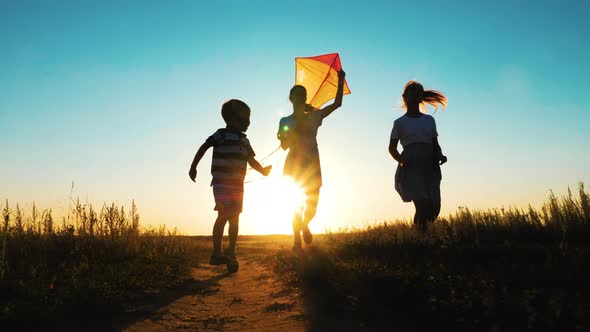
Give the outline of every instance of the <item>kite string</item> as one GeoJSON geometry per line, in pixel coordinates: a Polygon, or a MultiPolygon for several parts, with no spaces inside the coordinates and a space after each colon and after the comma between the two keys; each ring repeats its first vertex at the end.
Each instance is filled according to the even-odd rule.
{"type": "MultiPolygon", "coordinates": [[[[280,151],[281,147],[279,143],[279,146],[274,150],[259,161],[261,164],[266,160],[272,156],[279,151],[280,151]]],[[[264,179],[266,177],[260,177],[258,178],[253,179],[245,181],[244,180],[244,184],[250,183],[260,179],[264,179]]],[[[246,171],[246,177],[253,169],[252,167],[248,167],[248,168],[246,171]]]]}

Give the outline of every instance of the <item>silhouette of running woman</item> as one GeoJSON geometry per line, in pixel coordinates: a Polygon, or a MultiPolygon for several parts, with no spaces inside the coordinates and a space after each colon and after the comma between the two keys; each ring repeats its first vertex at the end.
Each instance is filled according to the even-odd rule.
{"type": "Polygon", "coordinates": [[[279,125],[279,130],[277,135],[281,142],[282,149],[289,149],[284,166],[284,175],[292,177],[297,184],[305,191],[305,203],[301,210],[296,212],[292,221],[294,236],[294,251],[302,251],[301,233],[304,241],[309,245],[312,241],[312,234],[309,229],[308,225],[315,215],[319,198],[319,194],[322,183],[322,178],[319,153],[316,137],[323,120],[342,105],[345,72],[341,70],[338,73],[338,85],[336,97],[333,103],[319,110],[314,108],[310,105],[306,104],[307,94],[305,87],[298,85],[291,87],[289,98],[293,106],[293,113],[281,119],[279,125]]]}
{"type": "Polygon", "coordinates": [[[395,188],[404,202],[413,202],[415,206],[414,226],[424,232],[428,224],[434,222],[440,213],[441,204],[440,183],[442,178],[440,166],[447,161],[447,157],[443,155],[437,137],[436,123],[433,117],[420,111],[421,106],[425,108],[425,103],[435,106],[441,104],[444,108],[447,104],[447,99],[441,92],[433,90],[424,90],[423,85],[415,81],[411,81],[406,84],[403,94],[404,105],[407,110],[406,114],[395,120],[390,138],[389,151],[392,157],[399,163],[395,175],[395,188]],[[397,149],[398,141],[403,147],[403,151],[400,155],[397,149]]]}

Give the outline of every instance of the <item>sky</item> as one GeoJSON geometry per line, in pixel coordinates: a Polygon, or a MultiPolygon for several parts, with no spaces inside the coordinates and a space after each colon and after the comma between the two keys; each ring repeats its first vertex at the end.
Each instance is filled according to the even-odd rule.
{"type": "MultiPolygon", "coordinates": [[[[210,234],[216,214],[210,184],[211,151],[199,164],[196,184],[188,180],[188,168],[197,149],[213,131],[225,126],[220,114],[221,103],[234,97],[243,100],[252,108],[251,125],[247,133],[260,161],[277,148],[276,133],[279,119],[292,111],[287,95],[294,82],[296,57],[338,52],[352,93],[344,97],[343,106],[324,121],[318,135],[324,182],[317,215],[310,227],[315,232],[363,227],[385,221],[412,218],[414,205],[402,202],[392,185],[396,164],[386,151],[393,121],[404,114],[400,96],[405,82],[415,78],[428,89],[441,90],[448,98],[448,109],[434,112],[442,148],[449,161],[443,166],[442,215],[456,211],[459,206],[480,208],[540,206],[552,188],[559,195],[582,180],[590,186],[590,107],[588,103],[590,65],[589,26],[590,4],[586,1],[402,1],[10,1],[0,0],[0,199],[31,209],[32,202],[63,215],[72,196],[99,206],[109,201],[128,206],[135,199],[145,225],[165,224],[187,234],[210,234]]],[[[240,234],[289,233],[291,209],[282,198],[281,173],[285,152],[277,152],[264,161],[275,166],[268,179],[248,173],[240,234]]]]}

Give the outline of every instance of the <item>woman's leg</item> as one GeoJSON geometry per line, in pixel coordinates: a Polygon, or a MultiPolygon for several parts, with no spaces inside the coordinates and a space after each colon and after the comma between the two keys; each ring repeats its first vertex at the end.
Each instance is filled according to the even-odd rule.
{"type": "Polygon", "coordinates": [[[310,222],[315,216],[317,211],[317,207],[319,199],[319,194],[320,188],[309,191],[307,191],[306,194],[305,210],[303,223],[305,224],[303,225],[308,225],[310,222]]]}
{"type": "Polygon", "coordinates": [[[413,202],[415,206],[414,225],[418,230],[422,231],[426,230],[427,221],[430,215],[429,211],[429,207],[431,204],[429,200],[422,199],[418,200],[414,200],[413,202]]]}
{"type": "Polygon", "coordinates": [[[294,249],[301,249],[302,244],[301,239],[302,222],[303,218],[303,209],[299,209],[301,210],[296,211],[293,218],[292,223],[293,230],[294,236],[294,249]]]}
{"type": "Polygon", "coordinates": [[[308,244],[312,243],[313,238],[312,234],[309,229],[308,225],[313,218],[316,214],[319,197],[319,187],[318,189],[306,192],[306,196],[305,209],[304,219],[302,225],[302,232],[304,241],[308,244]]]}
{"type": "Polygon", "coordinates": [[[431,222],[434,222],[438,217],[440,213],[441,207],[441,203],[440,184],[440,180],[438,180],[438,184],[435,188],[432,193],[432,209],[431,222]]]}
{"type": "Polygon", "coordinates": [[[435,200],[431,201],[432,206],[431,207],[431,214],[429,220],[427,220],[431,223],[435,223],[434,222],[438,217],[440,213],[441,206],[441,202],[440,199],[433,199],[435,200]]]}
{"type": "Polygon", "coordinates": [[[418,200],[414,201],[415,207],[416,205],[415,223],[422,230],[426,230],[427,225],[434,223],[438,216],[440,212],[441,205],[440,204],[440,200],[427,199],[425,200],[418,200]]]}

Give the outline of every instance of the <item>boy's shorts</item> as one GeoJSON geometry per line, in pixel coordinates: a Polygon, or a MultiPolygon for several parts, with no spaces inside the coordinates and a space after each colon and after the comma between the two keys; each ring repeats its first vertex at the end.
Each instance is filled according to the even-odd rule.
{"type": "Polygon", "coordinates": [[[243,187],[221,186],[213,186],[213,191],[215,202],[215,206],[214,210],[221,212],[225,214],[238,214],[242,212],[243,198],[243,187]]]}

